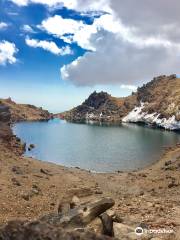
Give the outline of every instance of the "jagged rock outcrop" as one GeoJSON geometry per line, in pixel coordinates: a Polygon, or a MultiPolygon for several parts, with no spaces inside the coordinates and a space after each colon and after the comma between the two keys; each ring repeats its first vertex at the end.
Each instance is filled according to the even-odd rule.
{"type": "Polygon", "coordinates": [[[11,122],[26,121],[39,121],[48,120],[53,118],[53,114],[49,113],[48,111],[41,108],[41,107],[39,108],[33,105],[27,104],[18,104],[11,100],[13,99],[9,98],[7,99],[1,99],[0,101],[1,103],[9,108],[11,115],[11,122]]]}
{"type": "Polygon", "coordinates": [[[139,88],[136,93],[132,93],[132,95],[128,97],[122,98],[116,98],[104,92],[97,93],[95,92],[91,94],[87,100],[79,106],[62,114],[59,116],[69,121],[80,122],[96,121],[101,122],[139,122],[156,126],[174,130],[180,129],[180,78],[177,78],[175,74],[168,76],[164,75],[154,78],[153,80],[139,88]]]}
{"type": "Polygon", "coordinates": [[[11,134],[11,130],[9,126],[10,120],[11,115],[8,107],[4,105],[0,104],[0,138],[1,142],[3,140],[8,140],[10,138],[11,134]]]}
{"type": "Polygon", "coordinates": [[[134,95],[128,98],[117,98],[113,97],[107,93],[106,92],[102,92],[98,93],[97,92],[93,92],[85,101],[83,104],[67,112],[61,114],[61,117],[63,117],[67,120],[71,121],[80,122],[92,121],[101,122],[120,122],[123,116],[133,109],[137,102],[136,101],[136,96],[134,95]]]}
{"type": "Polygon", "coordinates": [[[21,143],[20,139],[13,135],[12,131],[10,127],[11,115],[9,107],[6,106],[2,104],[0,104],[0,144],[4,144],[5,145],[14,152],[19,155],[20,155],[24,152],[25,146],[25,145],[21,143]]]}

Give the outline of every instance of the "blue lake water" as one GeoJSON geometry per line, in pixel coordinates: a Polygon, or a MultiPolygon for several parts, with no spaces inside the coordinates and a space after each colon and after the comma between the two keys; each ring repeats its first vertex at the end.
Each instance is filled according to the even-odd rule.
{"type": "Polygon", "coordinates": [[[40,160],[51,162],[70,167],[78,167],[89,170],[99,172],[111,172],[120,170],[133,170],[146,167],[159,159],[165,147],[175,145],[180,139],[180,134],[178,133],[145,127],[132,124],[123,124],[119,126],[102,126],[70,123],[57,119],[55,119],[48,122],[25,122],[17,123],[12,127],[15,134],[28,144],[33,143],[36,147],[31,151],[26,151],[25,156],[31,156],[40,160]]]}

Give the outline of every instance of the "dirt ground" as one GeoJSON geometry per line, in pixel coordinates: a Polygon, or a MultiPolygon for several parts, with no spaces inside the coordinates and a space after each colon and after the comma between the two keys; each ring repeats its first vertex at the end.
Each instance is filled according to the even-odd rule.
{"type": "MultiPolygon", "coordinates": [[[[174,230],[174,235],[170,237],[165,233],[161,239],[180,239],[180,148],[180,144],[173,148],[166,149],[161,159],[153,165],[143,170],[130,172],[119,172],[111,174],[98,174],[75,168],[68,168],[17,155],[16,153],[7,148],[4,144],[0,144],[0,224],[5,223],[10,220],[17,219],[27,219],[31,220],[50,212],[57,211],[59,203],[66,202],[70,202],[73,196],[79,197],[82,202],[88,200],[104,196],[111,196],[116,202],[114,209],[116,214],[123,223],[135,227],[141,223],[145,224],[149,227],[155,229],[164,228],[174,230]]],[[[94,228],[98,225],[98,221],[94,223],[94,228]]]]}

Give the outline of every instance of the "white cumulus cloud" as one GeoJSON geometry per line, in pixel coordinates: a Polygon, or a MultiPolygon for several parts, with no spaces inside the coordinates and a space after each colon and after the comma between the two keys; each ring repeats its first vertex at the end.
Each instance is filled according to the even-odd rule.
{"type": "Polygon", "coordinates": [[[26,6],[31,3],[36,4],[36,3],[41,4],[43,4],[49,7],[66,7],[66,8],[78,11],[104,11],[108,12],[111,10],[109,6],[109,0],[100,0],[96,1],[92,0],[11,0],[11,1],[19,6],[26,6]]]}
{"type": "Polygon", "coordinates": [[[91,50],[94,50],[93,46],[90,43],[90,39],[91,35],[97,31],[96,28],[90,25],[85,24],[81,21],[77,21],[72,19],[65,19],[60,16],[56,15],[53,17],[51,17],[43,21],[40,27],[42,29],[49,33],[57,37],[58,37],[68,43],[76,42],[77,44],[83,48],[91,50]]]}
{"type": "Polygon", "coordinates": [[[179,73],[179,65],[180,47],[179,36],[180,38],[179,24],[180,16],[177,9],[180,7],[180,3],[178,0],[174,0],[171,2],[160,0],[156,2],[145,0],[127,0],[115,1],[111,0],[110,3],[111,12],[110,16],[113,21],[106,21],[106,14],[95,20],[101,23],[95,35],[89,37],[89,43],[93,46],[96,51],[92,52],[88,52],[74,62],[64,66],[61,70],[62,75],[60,76],[64,79],[67,79],[78,85],[114,84],[131,85],[136,85],[149,80],[154,76],[161,74],[179,73]]]}
{"type": "Polygon", "coordinates": [[[30,33],[35,33],[35,32],[31,26],[26,24],[22,26],[22,30],[25,32],[30,33]]]}
{"type": "Polygon", "coordinates": [[[167,1],[163,0],[154,1],[144,0],[50,0],[10,0],[21,6],[36,3],[40,3],[50,7],[66,7],[74,10],[82,14],[88,14],[93,16],[94,12],[104,12],[109,13],[100,16],[99,18],[95,18],[93,24],[89,25],[82,21],[66,18],[56,15],[43,20],[39,27],[47,33],[63,40],[67,43],[76,43],[81,47],[87,50],[91,50],[71,63],[64,66],[61,70],[61,78],[69,80],[78,85],[115,84],[120,85],[139,85],[140,82],[144,82],[149,80],[154,76],[161,74],[179,73],[180,41],[180,27],[179,29],[180,16],[179,12],[180,6],[180,0],[167,1]]]}
{"type": "Polygon", "coordinates": [[[62,75],[60,76],[65,80],[71,80],[74,84],[84,86],[92,86],[98,84],[113,84],[138,85],[145,81],[149,81],[154,76],[163,74],[167,74],[176,73],[179,69],[179,60],[180,51],[177,51],[177,48],[172,46],[167,48],[164,46],[152,46],[140,47],[137,45],[120,38],[116,35],[111,33],[105,33],[103,37],[98,41],[97,40],[95,46],[97,50],[94,52],[88,52],[73,62],[69,64],[64,66],[61,70],[62,75]]]}
{"type": "Polygon", "coordinates": [[[8,26],[8,24],[4,22],[0,22],[0,30],[3,30],[7,28],[8,26]]]}
{"type": "Polygon", "coordinates": [[[58,37],[68,43],[71,43],[75,42],[81,47],[85,49],[94,51],[96,50],[94,45],[91,39],[94,34],[98,34],[96,33],[101,30],[105,30],[111,32],[116,33],[121,30],[121,27],[117,21],[115,20],[113,16],[109,14],[106,14],[94,20],[93,24],[90,25],[85,23],[82,21],[77,21],[72,19],[62,18],[61,16],[57,15],[50,17],[42,22],[42,23],[39,27],[49,33],[57,37],[58,37]]]}
{"type": "Polygon", "coordinates": [[[14,56],[18,51],[18,50],[15,45],[15,44],[4,40],[2,41],[0,41],[0,65],[6,65],[8,63],[13,64],[17,62],[17,60],[15,56],[14,56]]]}
{"type": "Polygon", "coordinates": [[[134,91],[138,90],[137,89],[137,87],[133,85],[127,85],[123,84],[119,87],[122,89],[126,89],[134,91]]]}
{"type": "Polygon", "coordinates": [[[56,55],[65,55],[72,54],[72,52],[69,46],[64,47],[60,48],[56,45],[57,44],[51,41],[39,40],[33,39],[29,39],[28,36],[25,40],[27,45],[34,48],[41,48],[52,53],[56,55]]]}
{"type": "Polygon", "coordinates": [[[30,2],[27,0],[11,0],[11,1],[19,6],[25,6],[30,2]]]}

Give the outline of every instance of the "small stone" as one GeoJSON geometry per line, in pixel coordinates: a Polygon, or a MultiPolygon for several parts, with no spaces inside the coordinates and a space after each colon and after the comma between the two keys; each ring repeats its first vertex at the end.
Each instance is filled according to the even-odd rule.
{"type": "Polygon", "coordinates": [[[52,174],[48,172],[50,171],[47,171],[49,170],[43,169],[41,167],[40,172],[46,175],[52,176],[52,174]]]}
{"type": "Polygon", "coordinates": [[[144,178],[148,176],[144,173],[140,173],[139,176],[144,178]]]}
{"type": "Polygon", "coordinates": [[[168,166],[173,162],[170,160],[165,162],[165,166],[168,166]]]}
{"type": "Polygon", "coordinates": [[[70,196],[76,196],[80,198],[83,197],[87,197],[93,195],[93,193],[94,193],[92,189],[87,187],[82,187],[80,188],[72,188],[68,190],[68,193],[72,195],[70,196]]]}
{"type": "Polygon", "coordinates": [[[34,189],[36,189],[40,191],[40,188],[35,184],[33,184],[32,187],[34,189]]]}
{"type": "Polygon", "coordinates": [[[35,149],[35,145],[34,144],[30,144],[28,148],[28,151],[31,151],[34,147],[35,149]]]}
{"type": "Polygon", "coordinates": [[[11,180],[13,184],[17,186],[21,186],[21,184],[16,178],[12,178],[11,180]]]}
{"type": "Polygon", "coordinates": [[[139,196],[143,196],[144,195],[144,191],[141,190],[139,194],[139,196]]]}
{"type": "Polygon", "coordinates": [[[73,196],[72,200],[70,204],[70,208],[72,209],[80,205],[80,200],[77,196],[73,196]]]}
{"type": "Polygon", "coordinates": [[[40,192],[36,189],[33,189],[31,190],[33,194],[38,195],[39,193],[40,192]]]}
{"type": "Polygon", "coordinates": [[[24,174],[23,173],[23,171],[19,168],[21,167],[15,166],[12,167],[12,172],[13,172],[18,175],[24,174]]]}
{"type": "Polygon", "coordinates": [[[168,188],[177,187],[178,186],[174,181],[168,184],[168,188]]]}
{"type": "Polygon", "coordinates": [[[104,193],[100,190],[96,190],[95,193],[95,194],[100,195],[104,193]]]}
{"type": "Polygon", "coordinates": [[[32,185],[32,190],[31,191],[32,195],[37,195],[41,193],[41,189],[35,184],[32,185]]]}
{"type": "Polygon", "coordinates": [[[149,202],[147,202],[147,206],[148,208],[153,207],[153,203],[149,202]]]}
{"type": "Polygon", "coordinates": [[[28,194],[22,194],[21,196],[24,200],[29,201],[30,199],[30,195],[28,194]]]}
{"type": "Polygon", "coordinates": [[[171,166],[173,165],[169,166],[166,166],[165,168],[166,172],[168,170],[173,171],[177,170],[178,167],[176,166],[171,166]]]}
{"type": "Polygon", "coordinates": [[[29,146],[31,149],[35,148],[35,145],[34,144],[30,144],[29,146]]]}

